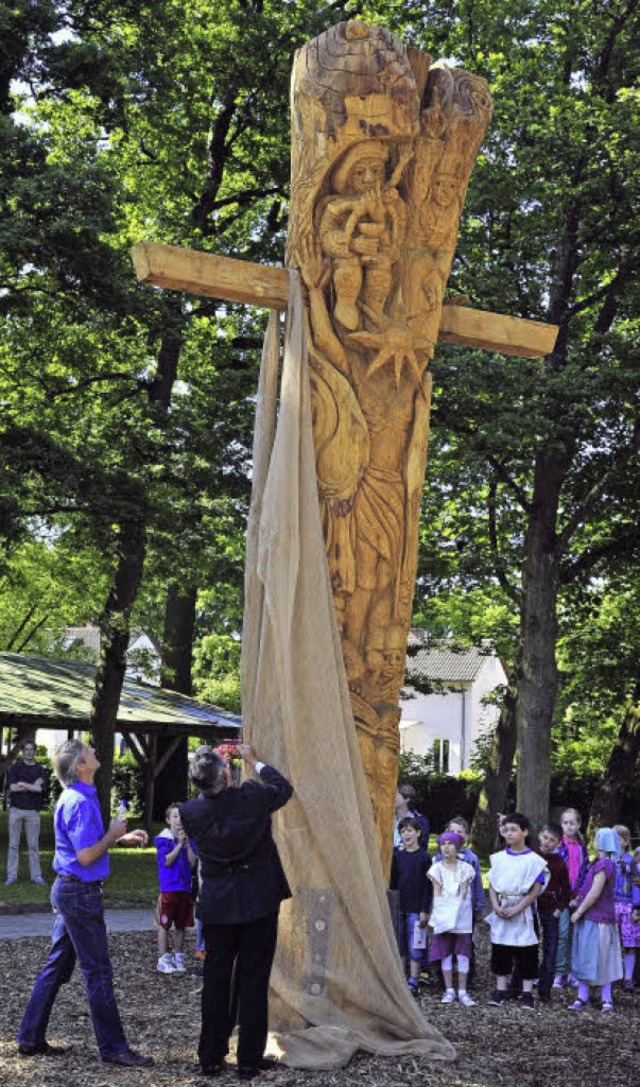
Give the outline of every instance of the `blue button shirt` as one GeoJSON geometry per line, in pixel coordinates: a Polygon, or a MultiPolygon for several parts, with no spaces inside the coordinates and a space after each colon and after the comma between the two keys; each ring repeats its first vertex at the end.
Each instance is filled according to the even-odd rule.
{"type": "Polygon", "coordinates": [[[95,845],[104,835],[104,825],[95,787],[81,782],[75,782],[65,787],[61,794],[54,811],[55,850],[53,864],[54,871],[60,875],[73,876],[86,882],[105,879],[109,874],[109,857],[107,851],[90,865],[81,865],[77,858],[77,853],[85,848],[95,845]]]}

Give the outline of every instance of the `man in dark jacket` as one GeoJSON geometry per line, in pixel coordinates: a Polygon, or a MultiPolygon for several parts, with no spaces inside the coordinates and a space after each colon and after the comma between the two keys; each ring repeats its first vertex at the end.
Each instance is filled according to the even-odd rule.
{"type": "Polygon", "coordinates": [[[276,947],[279,905],[291,894],[271,831],[271,814],[286,804],[294,790],[281,773],[259,761],[251,745],[238,745],[242,756],[258,775],[261,781],[247,781],[239,788],[231,787],[228,766],[219,754],[207,746],[196,750],[189,773],[201,796],[180,806],[182,824],[198,850],[200,888],[195,912],[202,922],[206,950],[202,998],[202,1021],[198,1057],[204,1075],[215,1075],[223,1070],[230,1036],[235,1023],[232,977],[239,1007],[238,1078],[249,1080],[275,1063],[264,1058],[267,1035],[269,978],[276,947]]]}

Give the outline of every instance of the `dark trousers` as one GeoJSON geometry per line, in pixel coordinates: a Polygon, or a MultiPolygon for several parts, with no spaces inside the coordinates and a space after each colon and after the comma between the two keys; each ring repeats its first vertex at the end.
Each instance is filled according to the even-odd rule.
{"type": "Polygon", "coordinates": [[[498,976],[512,977],[512,984],[516,979],[520,989],[522,980],[535,980],[538,976],[538,944],[524,946],[491,944],[491,972],[498,976]]]}
{"type": "Polygon", "coordinates": [[[554,977],[559,935],[559,919],[552,914],[538,910],[538,915],[541,938],[542,953],[539,971],[538,992],[539,999],[546,1003],[550,998],[554,977]]]}
{"type": "Polygon", "coordinates": [[[48,959],[36,981],[18,1033],[18,1043],[37,1046],[44,1042],[51,1012],[60,987],[70,980],[77,959],[82,970],[91,1017],[101,1056],[107,1058],[127,1049],[127,1044],[114,994],[112,966],[110,960],[103,908],[102,889],[98,884],[58,878],[53,885],[51,899],[56,914],[48,959]]]}
{"type": "Polygon", "coordinates": [[[240,924],[204,924],[203,929],[206,951],[204,966],[202,1000],[202,1023],[198,1054],[201,1067],[205,1069],[214,1067],[227,1055],[230,1036],[236,1021],[236,1008],[239,1027],[237,1058],[238,1066],[254,1066],[264,1055],[268,1026],[268,984],[277,942],[278,911],[267,916],[240,924]]]}

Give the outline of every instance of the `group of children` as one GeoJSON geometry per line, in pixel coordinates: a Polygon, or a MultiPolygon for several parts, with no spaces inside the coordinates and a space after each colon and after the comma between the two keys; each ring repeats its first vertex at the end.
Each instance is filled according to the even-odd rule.
{"type": "MultiPolygon", "coordinates": [[[[550,821],[540,831],[538,848],[528,843],[530,821],[519,812],[500,817],[499,830],[505,847],[491,855],[487,878],[491,910],[485,918],[490,927],[491,969],[497,986],[488,1003],[499,1006],[518,996],[522,1007],[533,1011],[535,985],[539,1002],[549,1003],[553,990],[575,985],[577,993],[569,1008],[578,1012],[590,1006],[590,987],[599,987],[602,1011],[613,1011],[612,984],[622,978],[624,989],[633,990],[636,950],[640,945],[640,846],[632,853],[629,829],[621,825],[597,831],[594,841],[596,854],[592,863],[580,832],[581,817],[573,807],[563,811],[560,826],[550,821]]],[[[453,817],[438,838],[438,851],[432,860],[422,839],[425,821],[414,813],[397,821],[398,846],[394,849],[390,886],[399,892],[399,947],[414,995],[429,965],[440,964],[445,989],[442,1002],[474,1006],[467,986],[474,969],[474,928],[485,912],[486,901],[478,857],[468,845],[469,825],[462,816],[453,817]],[[454,986],[454,964],[457,972],[457,992],[454,986]],[[428,941],[427,926],[433,931],[428,941]]],[[[194,917],[193,885],[198,862],[195,848],[182,827],[178,803],[166,808],[167,827],[155,838],[160,892],[156,914],[158,929],[158,972],[165,973],[185,972],[184,947],[185,929],[196,926],[196,955],[204,957],[201,929],[194,917]],[[173,928],[173,954],[168,949],[168,933],[173,928]]]]}
{"type": "MultiPolygon", "coordinates": [[[[590,1006],[590,987],[599,986],[602,1011],[613,1010],[612,984],[623,978],[624,989],[633,989],[636,948],[640,947],[640,847],[632,854],[628,827],[601,828],[595,835],[595,858],[591,863],[580,831],[580,814],[571,807],[562,814],[561,825],[549,822],[541,829],[537,848],[529,846],[530,821],[519,812],[500,817],[499,830],[505,846],[491,856],[487,878],[491,910],[485,919],[490,928],[491,967],[496,987],[488,1003],[498,1006],[519,997],[521,1008],[535,1010],[534,987],[539,1001],[549,1003],[553,990],[574,984],[578,992],[569,1009],[578,1012],[590,1006]]],[[[399,944],[412,992],[416,993],[427,962],[440,965],[445,987],[442,1003],[458,1002],[467,1007],[475,1003],[467,988],[474,957],[474,927],[486,910],[478,857],[467,845],[469,829],[466,820],[457,815],[438,838],[439,851],[432,860],[421,840],[421,827],[414,815],[399,820],[397,829],[401,844],[394,849],[390,887],[399,893],[399,944]],[[427,926],[433,930],[427,954],[424,934],[427,926]],[[454,962],[457,969],[457,993],[454,987],[454,962]]]]}

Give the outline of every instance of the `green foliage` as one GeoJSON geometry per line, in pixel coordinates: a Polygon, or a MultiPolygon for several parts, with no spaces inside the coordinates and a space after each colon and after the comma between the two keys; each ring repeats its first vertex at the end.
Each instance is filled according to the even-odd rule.
{"type": "Polygon", "coordinates": [[[240,641],[228,635],[205,635],[196,647],[193,675],[194,681],[194,693],[199,697],[229,711],[236,713],[241,713],[240,688],[240,667],[241,645],[240,641]]]}
{"type": "Polygon", "coordinates": [[[471,821],[481,786],[481,776],[470,771],[457,777],[440,773],[434,768],[433,753],[422,756],[404,752],[400,754],[399,782],[412,785],[416,791],[416,808],[429,819],[432,834],[441,833],[449,820],[455,815],[462,815],[471,821]]]}
{"type": "MultiPolygon", "coordinates": [[[[118,846],[110,852],[110,876],[105,885],[104,902],[106,908],[152,908],[156,900],[158,891],[157,854],[152,846],[146,849],[128,849],[118,846]]],[[[25,907],[47,910],[50,906],[50,891],[55,875],[52,867],[54,838],[51,813],[43,813],[40,822],[40,858],[45,886],[34,885],[30,882],[27,851],[24,845],[24,838],[19,860],[19,882],[9,887],[4,886],[4,880],[0,882],[0,907],[6,906],[13,910],[25,907]]],[[[0,855],[5,856],[8,845],[8,812],[0,812],[0,855]]]]}
{"type": "Polygon", "coordinates": [[[243,539],[249,492],[251,426],[263,316],[241,307],[135,286],[129,246],[143,237],[273,263],[283,260],[289,169],[288,81],[294,48],[341,19],[358,13],[399,33],[403,39],[489,78],[496,114],[471,182],[450,287],[479,307],[560,324],[559,347],[549,361],[510,359],[440,345],[434,365],[435,393],[428,482],[423,503],[415,623],[463,645],[487,641],[509,662],[515,661],[522,632],[523,568],[537,512],[549,517],[558,577],[561,692],[556,711],[555,765],[584,764],[585,773],[602,759],[626,704],[638,657],[637,624],[633,622],[640,517],[631,450],[637,441],[638,289],[634,257],[638,243],[637,40],[637,4],[537,1],[505,8],[496,2],[352,3],[174,0],[49,3],[17,0],[0,15],[0,286],[0,468],[0,646],[58,653],[52,630],[100,617],[132,525],[144,540],[144,575],[131,618],[162,642],[167,583],[197,589],[195,685],[200,696],[239,709],[238,661],[224,658],[224,641],[241,631],[243,539]],[[560,481],[554,498],[540,503],[536,486],[552,476],[560,481]]]}
{"type": "Polygon", "coordinates": [[[112,812],[114,813],[120,801],[126,801],[129,819],[141,819],[144,808],[145,777],[144,768],[139,765],[131,754],[128,753],[121,757],[114,759],[112,782],[112,812]]]}

